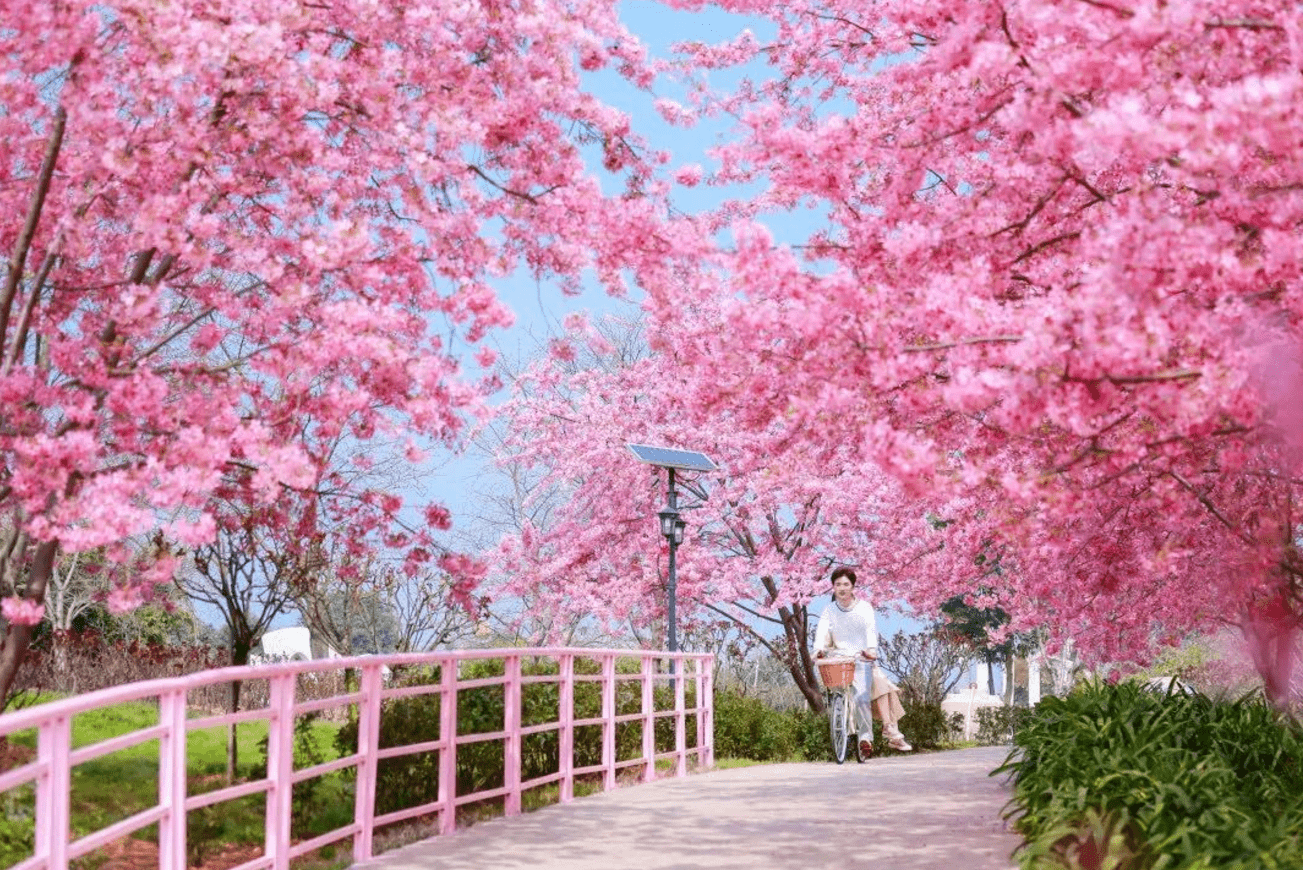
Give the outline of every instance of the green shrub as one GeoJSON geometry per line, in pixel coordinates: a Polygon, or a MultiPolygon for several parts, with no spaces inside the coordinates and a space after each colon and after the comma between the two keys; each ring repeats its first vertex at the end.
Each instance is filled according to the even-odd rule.
{"type": "Polygon", "coordinates": [[[998,745],[1013,742],[1018,731],[1033,717],[1032,708],[1014,706],[980,707],[976,712],[978,727],[975,737],[978,743],[984,745],[998,745]]]}
{"type": "Polygon", "coordinates": [[[962,731],[962,714],[947,715],[938,704],[916,704],[907,708],[905,714],[899,722],[899,726],[906,739],[915,750],[934,749],[953,743],[956,735],[962,731]]]}
{"type": "MultiPolygon", "coordinates": [[[[293,768],[297,770],[317,765],[325,761],[312,726],[322,717],[319,711],[297,717],[294,722],[293,743],[293,768]]],[[[320,813],[319,794],[322,781],[320,777],[313,777],[297,783],[292,787],[291,818],[294,825],[306,825],[320,813]]],[[[268,771],[269,736],[265,733],[258,743],[262,760],[260,765],[254,764],[248,773],[251,779],[261,778],[268,771]]]]}
{"type": "MultiPolygon", "coordinates": [[[[377,784],[376,813],[381,814],[435,800],[438,792],[438,753],[430,751],[381,760],[377,767],[377,784]]],[[[384,702],[380,723],[379,746],[383,748],[437,740],[440,725],[438,695],[418,695],[384,702]]],[[[359,721],[354,714],[340,729],[335,738],[336,747],[341,756],[356,752],[359,721]]],[[[404,672],[404,684],[412,685],[439,681],[438,669],[413,671],[404,672]]],[[[351,768],[345,770],[346,775],[355,776],[355,770],[351,768]]]]}
{"type": "MultiPolygon", "coordinates": [[[[431,751],[384,759],[377,767],[377,814],[436,801],[439,781],[438,751],[431,751]]],[[[384,748],[439,740],[440,698],[435,693],[390,700],[383,705],[379,745],[384,748]]],[[[504,782],[504,741],[499,738],[464,743],[457,748],[457,794],[463,794],[500,787],[504,782]]],[[[496,732],[504,729],[505,688],[497,684],[458,691],[457,731],[460,736],[496,732]]],[[[521,748],[521,779],[525,782],[560,770],[559,734],[554,730],[523,736],[521,748]]],[[[544,681],[521,686],[522,726],[558,721],[560,706],[559,684],[544,681]]],[[[579,768],[600,765],[602,756],[601,726],[593,725],[575,727],[573,766],[579,768]]],[[[572,709],[575,720],[601,717],[600,682],[575,683],[572,709]]],[[[642,756],[642,722],[633,719],[616,725],[616,758],[624,761],[642,756]]],[[[632,679],[617,683],[616,712],[621,715],[642,712],[641,684],[632,679]]],[[[503,659],[484,659],[463,664],[462,681],[502,675],[503,659]]],[[[676,740],[672,716],[654,722],[654,744],[657,753],[672,751],[676,740]]],[[[522,676],[557,675],[557,662],[548,659],[522,661],[522,676]]],[[[339,730],[337,745],[342,754],[356,751],[357,721],[354,717],[339,730]]],[[[438,669],[403,674],[407,685],[435,685],[440,679],[438,669]]],[[[655,710],[673,710],[673,693],[668,685],[658,685],[652,694],[655,710]]],[[[576,674],[599,674],[600,664],[581,658],[575,664],[576,674]]],[[[619,664],[619,673],[631,678],[638,673],[638,662],[626,661],[619,664]]],[[[685,687],[686,706],[695,704],[695,682],[689,681],[685,687]]],[[[695,726],[688,720],[687,746],[695,744],[695,726]]]]}
{"type": "Polygon", "coordinates": [[[1007,813],[1028,842],[1019,859],[1025,868],[1104,866],[1190,870],[1197,868],[1303,868],[1303,727],[1282,717],[1255,695],[1221,703],[1200,695],[1162,695],[1132,684],[1082,687],[1066,698],[1044,698],[1015,735],[1016,751],[999,771],[1014,775],[1014,798],[1007,813]]]}
{"type": "Polygon", "coordinates": [[[0,863],[11,866],[32,857],[35,845],[34,790],[29,784],[0,794],[0,863]]]}
{"type": "Polygon", "coordinates": [[[806,707],[788,712],[794,723],[800,756],[807,761],[823,761],[832,758],[831,742],[827,714],[816,713],[806,707]]]}
{"type": "Polygon", "coordinates": [[[717,691],[715,695],[714,731],[716,757],[743,758],[759,761],[784,761],[798,754],[801,749],[801,738],[798,728],[798,718],[789,713],[772,709],[758,698],[747,696],[734,691],[717,691]]]}

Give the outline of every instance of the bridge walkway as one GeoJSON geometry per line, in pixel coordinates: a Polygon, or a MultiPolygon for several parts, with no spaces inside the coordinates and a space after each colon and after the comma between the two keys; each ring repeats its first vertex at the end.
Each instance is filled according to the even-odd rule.
{"type": "Polygon", "coordinates": [[[362,866],[369,870],[707,870],[1008,870],[1018,865],[1010,856],[1020,840],[999,817],[1012,792],[1002,779],[987,775],[1007,758],[1007,747],[980,748],[873,759],[865,764],[777,764],[723,770],[618,789],[511,818],[498,819],[388,852],[362,866]]]}

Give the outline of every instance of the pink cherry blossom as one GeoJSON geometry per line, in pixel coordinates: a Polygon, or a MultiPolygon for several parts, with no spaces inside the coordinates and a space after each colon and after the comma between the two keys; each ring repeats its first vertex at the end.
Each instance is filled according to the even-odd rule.
{"type": "MultiPolygon", "coordinates": [[[[254,523],[292,552],[325,534],[341,534],[352,548],[374,551],[401,541],[403,563],[417,566],[448,549],[435,525],[416,529],[396,494],[369,491],[363,456],[342,459],[341,444],[383,451],[412,439],[435,446],[457,446],[468,422],[482,416],[495,382],[463,372],[462,351],[490,366],[486,339],[513,319],[492,282],[520,273],[575,291],[594,272],[623,294],[627,276],[654,260],[669,214],[653,178],[658,165],[624,112],[602,103],[584,87],[583,71],[608,66],[640,88],[653,78],[642,45],[621,25],[611,0],[585,0],[507,8],[433,0],[349,0],[329,5],[123,0],[109,4],[16,4],[0,35],[6,57],[4,111],[0,121],[0,245],[10,266],[0,284],[0,526],[22,546],[0,547],[0,576],[43,555],[103,547],[162,531],[177,546],[198,546],[219,529],[254,523]],[[617,193],[605,196],[586,150],[604,141],[617,193]]],[[[112,604],[129,608],[141,600],[125,573],[112,604]]],[[[0,672],[0,703],[13,675],[0,672]]]]}
{"type": "MultiPolygon", "coordinates": [[[[711,450],[725,461],[681,558],[683,613],[708,614],[732,601],[773,617],[786,602],[808,601],[830,559],[874,565],[884,589],[925,613],[952,595],[981,596],[1012,614],[1014,628],[1043,628],[1095,661],[1143,659],[1161,642],[1233,622],[1273,642],[1286,634],[1252,627],[1303,624],[1297,533],[1297,348],[1303,345],[1303,277],[1293,243],[1303,219],[1303,163],[1294,144],[1303,125],[1303,92],[1293,37],[1303,26],[1303,10],[1243,2],[1096,4],[921,4],[896,0],[770,4],[721,0],[720,9],[768,18],[775,37],[682,46],[681,71],[748,65],[734,92],[693,91],[694,112],[737,118],[737,128],[713,150],[712,181],[757,192],[697,218],[695,226],[727,231],[727,244],[693,244],[681,270],[642,271],[653,356],[619,373],[538,371],[521,398],[517,461],[538,463],[572,494],[550,530],[504,548],[508,564],[558,608],[591,608],[617,621],[659,614],[664,554],[650,519],[658,497],[650,479],[620,452],[627,440],[711,450]],[[807,561],[782,545],[794,535],[813,549],[807,561]]],[[[1269,688],[1283,683],[1262,657],[1269,688]]]]}
{"type": "Polygon", "coordinates": [[[44,617],[44,608],[43,604],[21,597],[14,596],[0,600],[0,613],[8,624],[12,625],[31,626],[38,624],[44,617]]]}

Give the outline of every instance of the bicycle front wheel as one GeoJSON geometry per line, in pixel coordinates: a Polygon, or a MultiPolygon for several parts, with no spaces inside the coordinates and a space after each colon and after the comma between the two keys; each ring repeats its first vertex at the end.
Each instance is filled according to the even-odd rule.
{"type": "Polygon", "coordinates": [[[842,764],[845,760],[847,752],[849,719],[849,696],[843,692],[835,692],[830,699],[830,727],[833,752],[837,764],[842,764]]]}

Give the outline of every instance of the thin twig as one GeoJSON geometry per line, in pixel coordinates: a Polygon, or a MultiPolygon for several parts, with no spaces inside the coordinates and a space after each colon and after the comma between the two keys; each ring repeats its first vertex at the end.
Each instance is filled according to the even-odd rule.
{"type": "Polygon", "coordinates": [[[1060,242],[1077,238],[1082,234],[1078,231],[1074,231],[1061,234],[1045,240],[1027,249],[1012,261],[1014,265],[1031,257],[1037,253],[1060,242]]]}
{"type": "Polygon", "coordinates": [[[476,165],[472,164],[468,164],[468,168],[486,182],[504,193],[521,199],[534,204],[538,204],[538,199],[533,195],[508,188],[500,184],[488,175],[476,165]]]}
{"type": "Polygon", "coordinates": [[[1174,471],[1165,472],[1188,491],[1219,521],[1229,530],[1246,543],[1251,544],[1255,543],[1252,538],[1232,524],[1205,495],[1197,491],[1193,485],[1178,472],[1174,471]]]}
{"type": "Polygon", "coordinates": [[[174,339],[214,312],[214,308],[208,308],[163,337],[152,346],[140,353],[135,360],[137,364],[146,359],[168,344],[174,339]]]}

